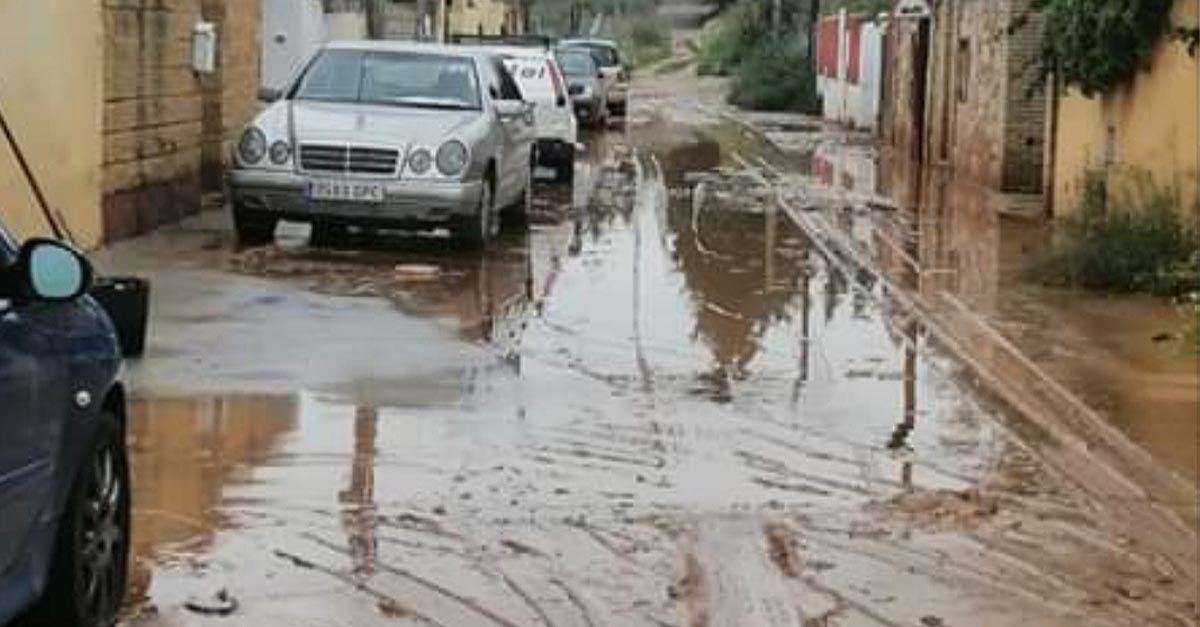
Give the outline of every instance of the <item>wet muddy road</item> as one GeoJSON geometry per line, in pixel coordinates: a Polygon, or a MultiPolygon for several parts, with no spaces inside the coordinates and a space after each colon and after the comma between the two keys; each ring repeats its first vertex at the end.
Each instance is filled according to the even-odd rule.
{"type": "Polygon", "coordinates": [[[1171,569],[1095,526],[1087,505],[1026,453],[1021,426],[987,403],[952,361],[928,344],[919,323],[892,307],[882,290],[859,290],[734,170],[745,159],[788,168],[812,165],[757,145],[732,126],[653,85],[644,89],[627,130],[592,138],[574,190],[541,189],[534,225],[482,256],[448,251],[430,238],[360,238],[345,250],[310,249],[303,228],[289,226],[273,247],[236,252],[222,219],[213,214],[110,252],[108,266],[150,274],[157,290],[150,352],[127,373],[137,397],[130,423],[135,500],[135,565],[129,625],[381,625],[603,627],[648,626],[989,625],[1188,625],[1196,622],[1193,591],[1182,589],[1171,569]]]}

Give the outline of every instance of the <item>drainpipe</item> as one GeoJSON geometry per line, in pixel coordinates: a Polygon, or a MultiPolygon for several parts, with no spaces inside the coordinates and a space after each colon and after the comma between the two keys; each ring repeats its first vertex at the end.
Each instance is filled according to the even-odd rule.
{"type": "Polygon", "coordinates": [[[1055,193],[1057,154],[1061,88],[1056,72],[1052,72],[1048,79],[1049,101],[1049,123],[1045,162],[1044,177],[1044,210],[1046,218],[1053,218],[1055,211],[1055,193]]]}

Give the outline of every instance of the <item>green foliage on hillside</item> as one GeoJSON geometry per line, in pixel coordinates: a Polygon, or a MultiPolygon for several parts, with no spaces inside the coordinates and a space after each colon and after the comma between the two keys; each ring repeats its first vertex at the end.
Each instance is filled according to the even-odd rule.
{"type": "Polygon", "coordinates": [[[778,21],[774,13],[774,3],[760,0],[740,0],[706,26],[702,39],[697,70],[699,74],[731,76],[730,103],[747,109],[796,111],[808,113],[819,113],[820,101],[816,91],[816,80],[808,54],[808,29],[812,11],[816,8],[810,0],[780,0],[778,21]]]}

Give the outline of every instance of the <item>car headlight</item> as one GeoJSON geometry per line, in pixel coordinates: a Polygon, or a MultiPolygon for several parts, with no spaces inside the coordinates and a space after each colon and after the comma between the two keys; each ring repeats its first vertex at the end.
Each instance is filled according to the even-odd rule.
{"type": "Polygon", "coordinates": [[[263,132],[257,128],[251,127],[244,132],[239,142],[238,149],[239,155],[243,162],[250,165],[258,164],[265,158],[268,150],[267,145],[266,138],[263,132]]]}
{"type": "Polygon", "coordinates": [[[468,159],[468,152],[466,146],[461,142],[453,140],[445,143],[438,149],[436,157],[436,165],[439,172],[445,176],[456,176],[460,174],[465,170],[468,159]]]}
{"type": "Polygon", "coordinates": [[[271,145],[269,151],[269,155],[271,162],[277,165],[283,165],[287,163],[291,156],[291,147],[286,141],[280,140],[271,145]]]}
{"type": "Polygon", "coordinates": [[[433,157],[429,151],[423,148],[414,151],[409,158],[409,170],[413,173],[419,175],[425,175],[430,169],[433,162],[433,157]]]}

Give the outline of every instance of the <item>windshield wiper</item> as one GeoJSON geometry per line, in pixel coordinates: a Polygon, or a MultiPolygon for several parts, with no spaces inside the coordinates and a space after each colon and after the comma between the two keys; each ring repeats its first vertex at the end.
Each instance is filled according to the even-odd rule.
{"type": "Polygon", "coordinates": [[[473,110],[478,108],[470,104],[460,100],[454,99],[430,97],[403,97],[383,100],[378,102],[385,104],[426,108],[457,110],[473,110]]]}

